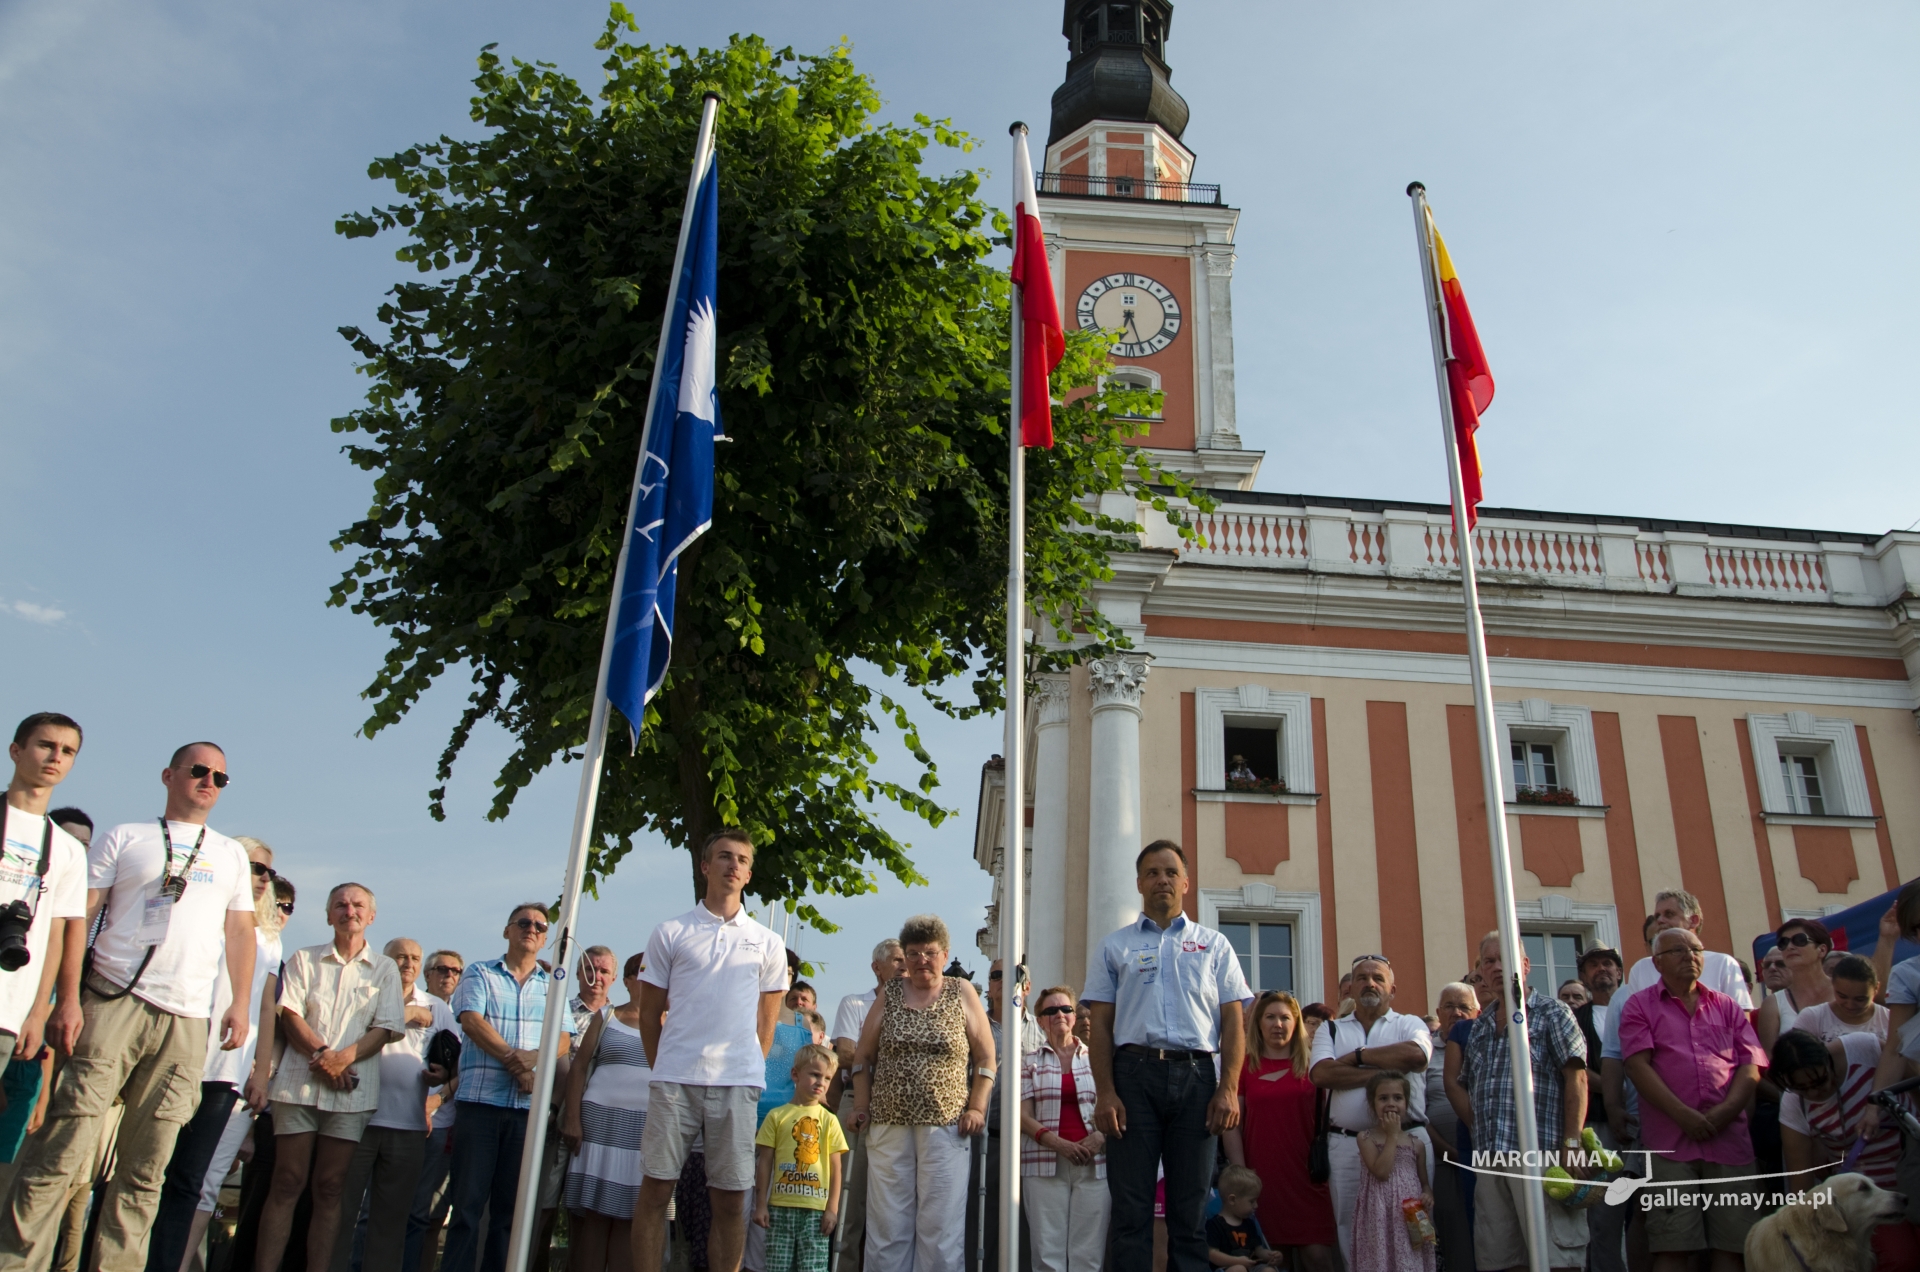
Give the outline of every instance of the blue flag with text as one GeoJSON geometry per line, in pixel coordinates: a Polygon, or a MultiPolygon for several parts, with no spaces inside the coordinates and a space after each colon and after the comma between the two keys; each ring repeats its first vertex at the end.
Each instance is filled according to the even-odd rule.
{"type": "Polygon", "coordinates": [[[628,559],[617,612],[607,698],[627,719],[636,746],[646,704],[662,685],[671,655],[679,555],[711,525],[715,439],[722,434],[716,387],[717,159],[711,159],[696,194],[688,243],[678,279],[652,412],[629,532],[628,559]]]}

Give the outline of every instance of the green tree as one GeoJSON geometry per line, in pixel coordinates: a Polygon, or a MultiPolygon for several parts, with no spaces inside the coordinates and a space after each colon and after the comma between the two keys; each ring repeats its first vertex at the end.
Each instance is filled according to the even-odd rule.
{"type": "MultiPolygon", "coordinates": [[[[440,676],[464,667],[473,687],[440,762],[432,814],[474,725],[491,718],[515,737],[488,815],[505,817],[518,791],[556,759],[573,760],[584,741],[603,628],[703,91],[719,90],[721,406],[731,443],[719,448],[713,527],[681,560],[673,665],[630,755],[616,715],[588,884],[610,873],[643,827],[690,847],[723,823],[748,827],[759,847],[753,890],[766,899],[871,891],[876,868],[919,882],[905,847],[873,818],[877,798],[939,824],[935,769],[902,705],[861,680],[859,665],[919,688],[946,712],[999,708],[1006,524],[1007,281],[988,261],[1006,228],[977,198],[978,173],[923,171],[930,146],[968,152],[968,137],[922,117],[913,128],[876,122],[879,97],[843,48],[803,57],[747,36],[699,53],[627,43],[633,20],[618,3],[597,46],[608,55],[598,101],[552,66],[481,54],[472,111],[483,140],[438,139],[371,164],[398,201],[339,220],[346,237],[403,234],[396,256],[421,276],[395,285],[377,312],[384,336],[343,328],[371,383],[364,406],[333,422],[353,463],[375,475],[372,509],[333,542],[355,557],[330,597],[387,629],[392,643],[369,689],[368,736],[399,721],[440,676]],[[875,777],[881,728],[889,719],[922,771],[910,786],[875,777]]],[[[1136,526],[1083,511],[1097,493],[1130,485],[1166,509],[1165,489],[1191,494],[1125,446],[1150,403],[1143,393],[1088,390],[1057,411],[1061,445],[1030,460],[1032,602],[1062,637],[1096,649],[1118,634],[1080,600],[1136,526]]],[[[1055,392],[1094,387],[1104,363],[1099,341],[1077,336],[1055,392]]]]}

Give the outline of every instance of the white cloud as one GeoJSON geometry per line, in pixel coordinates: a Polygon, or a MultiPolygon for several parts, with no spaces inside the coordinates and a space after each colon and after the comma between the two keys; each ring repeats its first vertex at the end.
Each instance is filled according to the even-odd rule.
{"type": "Polygon", "coordinates": [[[66,612],[56,607],[39,605],[28,601],[15,601],[6,606],[14,613],[31,621],[45,625],[57,624],[67,617],[66,612]]]}

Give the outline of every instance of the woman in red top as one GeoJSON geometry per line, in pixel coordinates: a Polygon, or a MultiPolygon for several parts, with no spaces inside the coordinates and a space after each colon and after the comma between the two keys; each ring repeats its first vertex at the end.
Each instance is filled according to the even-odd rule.
{"type": "Polygon", "coordinates": [[[1087,1046],[1074,1034],[1076,994],[1068,987],[1054,987],[1039,993],[1035,1013],[1045,1033],[1045,1046],[1023,1059],[1021,1167],[1024,1209],[1030,1230],[1034,1272],[1100,1272],[1111,1200],[1105,1181],[1104,1136],[1092,1127],[1095,1091],[1087,1046]]]}
{"type": "Polygon", "coordinates": [[[1303,1027],[1300,1004],[1289,994],[1268,990],[1255,1002],[1248,1058],[1240,1074],[1241,1125],[1224,1133],[1224,1149],[1230,1162],[1252,1168],[1263,1181],[1257,1216],[1271,1246],[1296,1251],[1295,1272],[1332,1272],[1337,1231],[1328,1185],[1311,1183],[1306,1169],[1314,1132],[1318,1093],[1309,1076],[1308,1033],[1303,1027]]]}

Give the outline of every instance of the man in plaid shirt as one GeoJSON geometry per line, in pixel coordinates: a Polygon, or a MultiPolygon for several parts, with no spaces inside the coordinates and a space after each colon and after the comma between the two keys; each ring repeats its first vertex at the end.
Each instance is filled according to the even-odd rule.
{"type": "MultiPolygon", "coordinates": [[[[1499,934],[1493,931],[1481,943],[1478,967],[1484,1004],[1468,1038],[1458,1079],[1472,1100],[1474,1152],[1519,1152],[1516,1099],[1504,997],[1508,988],[1499,934]]],[[[1586,1050],[1584,1037],[1569,1007],[1530,988],[1525,1004],[1539,1146],[1544,1151],[1580,1149],[1586,1109],[1586,1050]]],[[[1481,1269],[1524,1269],[1529,1263],[1525,1237],[1527,1190],[1542,1187],[1536,1180],[1515,1177],[1543,1175],[1544,1165],[1501,1166],[1502,1174],[1482,1175],[1475,1194],[1475,1263],[1481,1269]]],[[[1570,1269],[1584,1267],[1588,1236],[1586,1212],[1546,1201],[1550,1267],[1570,1269]]],[[[1518,975],[1524,984],[1531,963],[1522,953],[1518,975]]],[[[1565,1164],[1571,1174],[1582,1173],[1571,1163],[1565,1164]]]]}
{"type": "MultiPolygon", "coordinates": [[[[549,920],[543,903],[526,903],[512,909],[504,933],[509,945],[504,958],[469,964],[449,1004],[464,1032],[457,1096],[459,1132],[454,1136],[449,1191],[452,1198],[450,1229],[441,1266],[444,1272],[475,1272],[482,1214],[488,1212],[484,1272],[501,1272],[506,1260],[534,1073],[551,979],[537,958],[548,940],[549,920]]],[[[570,1017],[560,1041],[559,1055],[567,1054],[574,1026],[570,1017]]]]}

